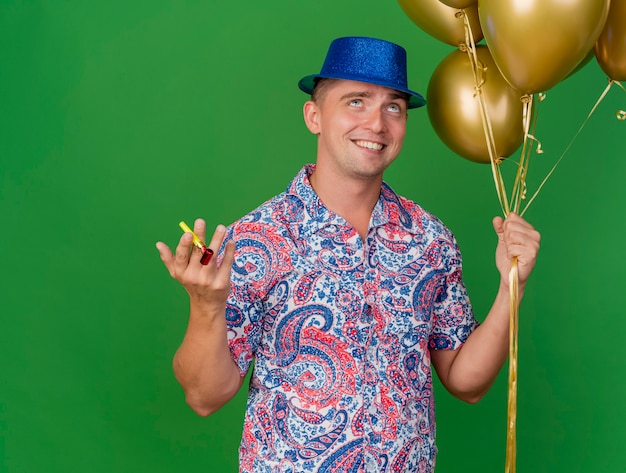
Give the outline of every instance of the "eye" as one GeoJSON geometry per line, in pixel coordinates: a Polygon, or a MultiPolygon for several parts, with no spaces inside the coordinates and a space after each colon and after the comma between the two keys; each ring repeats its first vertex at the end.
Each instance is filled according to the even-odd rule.
{"type": "Polygon", "coordinates": [[[401,106],[395,103],[393,103],[388,106],[388,111],[393,112],[400,112],[402,111],[401,106]]]}
{"type": "Polygon", "coordinates": [[[350,100],[349,105],[353,107],[362,107],[362,101],[359,99],[352,99],[354,100],[350,100]]]}

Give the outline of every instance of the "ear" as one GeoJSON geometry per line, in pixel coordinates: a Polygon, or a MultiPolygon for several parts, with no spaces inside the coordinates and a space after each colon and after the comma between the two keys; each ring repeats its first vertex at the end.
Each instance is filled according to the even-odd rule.
{"type": "Polygon", "coordinates": [[[304,103],[303,110],[303,114],[305,123],[310,132],[316,135],[321,131],[319,122],[320,120],[320,110],[318,105],[310,100],[304,103]]]}

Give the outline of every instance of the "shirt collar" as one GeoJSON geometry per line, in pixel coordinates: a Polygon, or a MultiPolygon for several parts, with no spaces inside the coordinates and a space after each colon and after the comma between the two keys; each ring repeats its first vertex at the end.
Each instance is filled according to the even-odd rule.
{"type": "MultiPolygon", "coordinates": [[[[345,219],[333,212],[325,206],[310,184],[309,177],[315,170],[316,164],[306,164],[299,172],[287,187],[286,194],[297,198],[302,204],[304,213],[302,221],[298,222],[300,234],[313,234],[321,229],[331,225],[344,226],[348,225],[345,219]]],[[[414,222],[410,214],[405,207],[407,201],[396,194],[384,181],[381,187],[380,196],[373,211],[370,226],[375,227],[390,225],[400,227],[405,231],[414,234],[420,233],[419,222],[414,222]]]]}

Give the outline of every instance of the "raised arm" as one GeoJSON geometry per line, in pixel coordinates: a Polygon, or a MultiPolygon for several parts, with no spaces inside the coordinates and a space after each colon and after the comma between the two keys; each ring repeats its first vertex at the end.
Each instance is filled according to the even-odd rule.
{"type": "Polygon", "coordinates": [[[510,306],[509,289],[509,274],[514,256],[518,258],[519,286],[519,301],[523,296],[526,282],[535,265],[536,257],[539,249],[540,235],[529,223],[516,214],[510,214],[505,221],[499,217],[494,218],[493,225],[498,238],[496,253],[496,264],[500,273],[500,283],[494,303],[483,323],[472,333],[461,348],[457,350],[431,350],[431,360],[443,385],[454,395],[460,399],[472,403],[476,402],[484,396],[494,382],[508,355],[510,306]]]}
{"type": "MultiPolygon", "coordinates": [[[[230,290],[230,273],[233,263],[235,246],[232,240],[226,244],[223,258],[219,267],[215,257],[206,266],[200,263],[201,251],[192,248],[192,235],[186,232],[181,238],[174,255],[167,245],[161,242],[156,244],[162,260],[172,277],[181,283],[189,295],[190,305],[189,321],[184,338],[174,357],[173,368],[177,379],[185,391],[187,404],[199,415],[206,416],[216,411],[229,401],[239,390],[244,380],[230,355],[227,339],[227,329],[225,315],[226,303],[230,290]]],[[[208,246],[216,252],[222,244],[225,234],[225,226],[219,225],[216,229],[208,246]]],[[[205,240],[206,226],[203,220],[199,219],[194,222],[194,231],[201,239],[205,240]]]]}

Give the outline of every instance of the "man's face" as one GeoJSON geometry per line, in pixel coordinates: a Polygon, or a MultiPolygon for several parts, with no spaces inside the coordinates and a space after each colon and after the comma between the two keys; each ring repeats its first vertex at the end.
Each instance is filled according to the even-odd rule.
{"type": "Polygon", "coordinates": [[[401,150],[406,131],[407,103],[403,95],[395,90],[376,85],[356,81],[336,80],[331,84],[317,102],[306,102],[305,107],[305,120],[310,131],[318,136],[318,165],[331,166],[346,178],[368,179],[382,177],[382,173],[395,159],[401,150]]]}

